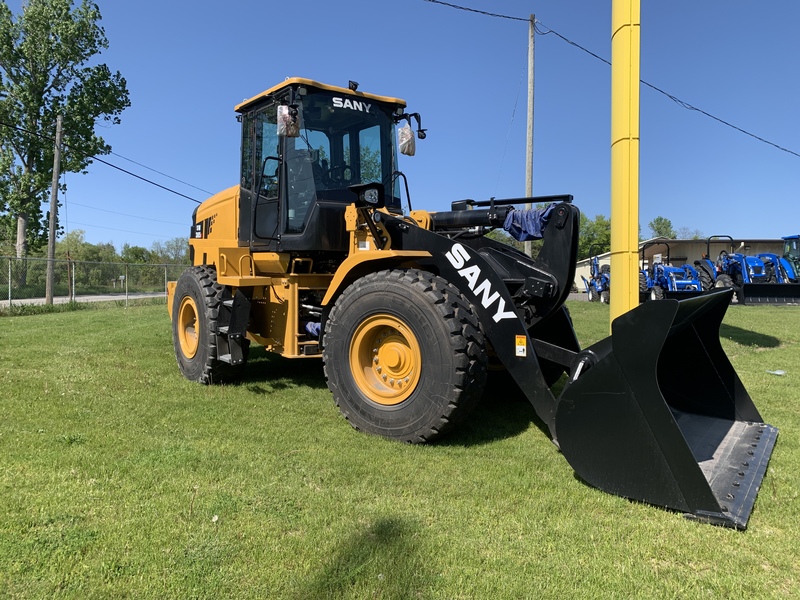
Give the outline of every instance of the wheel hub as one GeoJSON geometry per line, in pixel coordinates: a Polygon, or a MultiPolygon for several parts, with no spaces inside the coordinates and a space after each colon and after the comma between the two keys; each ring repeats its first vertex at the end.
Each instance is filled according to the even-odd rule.
{"type": "Polygon", "coordinates": [[[416,337],[407,325],[395,317],[388,315],[377,315],[365,320],[357,329],[351,343],[350,358],[352,374],[361,391],[371,400],[381,405],[393,405],[401,403],[411,395],[419,381],[421,364],[421,352],[416,337]]]}
{"type": "Polygon", "coordinates": [[[178,338],[182,353],[186,359],[190,359],[194,357],[197,352],[199,345],[199,338],[197,328],[197,318],[198,314],[197,307],[194,301],[189,295],[181,299],[181,302],[178,315],[178,338]]]}

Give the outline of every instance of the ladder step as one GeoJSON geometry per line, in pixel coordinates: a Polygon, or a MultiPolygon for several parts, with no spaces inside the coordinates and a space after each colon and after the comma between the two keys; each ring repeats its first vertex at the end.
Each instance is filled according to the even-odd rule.
{"type": "Polygon", "coordinates": [[[308,356],[319,354],[321,353],[320,351],[319,344],[315,342],[316,343],[309,343],[302,345],[300,349],[302,354],[308,356]]]}

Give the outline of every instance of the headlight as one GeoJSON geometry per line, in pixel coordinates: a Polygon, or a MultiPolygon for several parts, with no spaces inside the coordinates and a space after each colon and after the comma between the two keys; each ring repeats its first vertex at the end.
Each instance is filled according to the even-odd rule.
{"type": "Polygon", "coordinates": [[[377,205],[380,200],[380,195],[378,189],[374,188],[369,188],[363,191],[363,201],[371,205],[377,205]]]}
{"type": "Polygon", "coordinates": [[[384,192],[382,184],[374,182],[364,184],[349,185],[349,189],[356,194],[356,201],[359,206],[363,207],[380,208],[384,208],[384,192]]]}

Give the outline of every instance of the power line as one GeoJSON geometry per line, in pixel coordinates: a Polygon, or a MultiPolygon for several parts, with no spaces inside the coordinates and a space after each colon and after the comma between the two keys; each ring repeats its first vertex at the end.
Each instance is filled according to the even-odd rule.
{"type": "Polygon", "coordinates": [[[86,227],[90,227],[109,230],[118,232],[129,233],[140,235],[145,235],[154,237],[158,237],[170,239],[168,235],[156,234],[149,232],[142,232],[132,231],[120,229],[98,225],[84,223],[73,221],[72,224],[75,225],[81,225],[86,227]]]}
{"type": "Polygon", "coordinates": [[[168,178],[172,180],[202,192],[209,195],[213,195],[213,193],[187,182],[181,180],[143,164],[112,151],[110,154],[123,159],[136,165],[168,178]]]}
{"type": "Polygon", "coordinates": [[[497,18],[529,22],[529,19],[505,15],[483,11],[449,3],[438,0],[425,0],[425,1],[446,6],[463,11],[475,13],[497,18]]]}
{"type": "MultiPolygon", "coordinates": [[[[93,155],[88,158],[90,158],[138,179],[196,203],[199,204],[202,202],[184,194],[120,167],[93,155]]],[[[0,121],[0,125],[7,127],[26,134],[31,135],[47,140],[54,141],[54,139],[46,135],[36,132],[31,131],[15,125],[0,121]]],[[[64,145],[69,148],[69,145],[65,143],[64,145]]],[[[157,172],[154,169],[149,169],[157,172]]]]}
{"type": "Polygon", "coordinates": [[[202,202],[191,197],[172,189],[141,176],[97,157],[98,156],[92,156],[91,158],[99,162],[150,184],[199,204],[202,202]]]}
{"type": "MultiPolygon", "coordinates": [[[[640,79],[640,83],[663,95],[685,109],[697,112],[719,123],[782,151],[800,158],[800,153],[784,147],[746,130],[678,98],[658,87],[640,79]]],[[[560,39],[610,66],[611,62],[577,43],[567,38],[556,31],[548,27],[546,31],[540,29],[537,24],[545,26],[537,19],[534,26],[536,33],[540,35],[552,34],[560,39]]],[[[490,17],[529,22],[529,19],[487,12],[437,0],[423,0],[427,2],[437,4],[460,10],[479,14],[490,17]]]]}
{"type": "Polygon", "coordinates": [[[180,223],[154,219],[148,217],[144,217],[122,213],[100,208],[87,205],[72,201],[71,204],[73,206],[80,206],[94,210],[105,212],[111,214],[154,222],[182,226],[186,223],[180,223]]]}
{"type": "Polygon", "coordinates": [[[525,71],[524,68],[520,78],[509,125],[507,132],[507,137],[501,157],[500,166],[498,172],[498,176],[495,190],[499,186],[504,162],[509,141],[518,104],[521,87],[525,77],[525,71]]]}

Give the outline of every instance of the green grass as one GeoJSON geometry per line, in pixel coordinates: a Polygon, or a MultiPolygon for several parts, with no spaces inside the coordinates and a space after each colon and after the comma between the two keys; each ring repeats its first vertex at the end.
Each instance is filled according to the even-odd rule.
{"type": "MultiPolygon", "coordinates": [[[[316,360],[284,361],[254,350],[244,382],[210,388],[184,381],[176,368],[167,313],[163,305],[7,317],[0,321],[0,597],[23,598],[571,598],[787,598],[800,597],[800,500],[797,387],[800,359],[800,310],[789,307],[731,307],[721,331],[724,347],[766,421],[782,430],[746,533],[686,521],[678,513],[608,495],[582,483],[538,426],[532,408],[513,389],[493,390],[471,419],[445,441],[429,446],[401,445],[353,431],[336,411],[316,360]],[[786,370],[784,377],[767,374],[766,370],[786,370]]],[[[583,346],[607,334],[607,306],[578,302],[569,304],[583,346]]]]}

